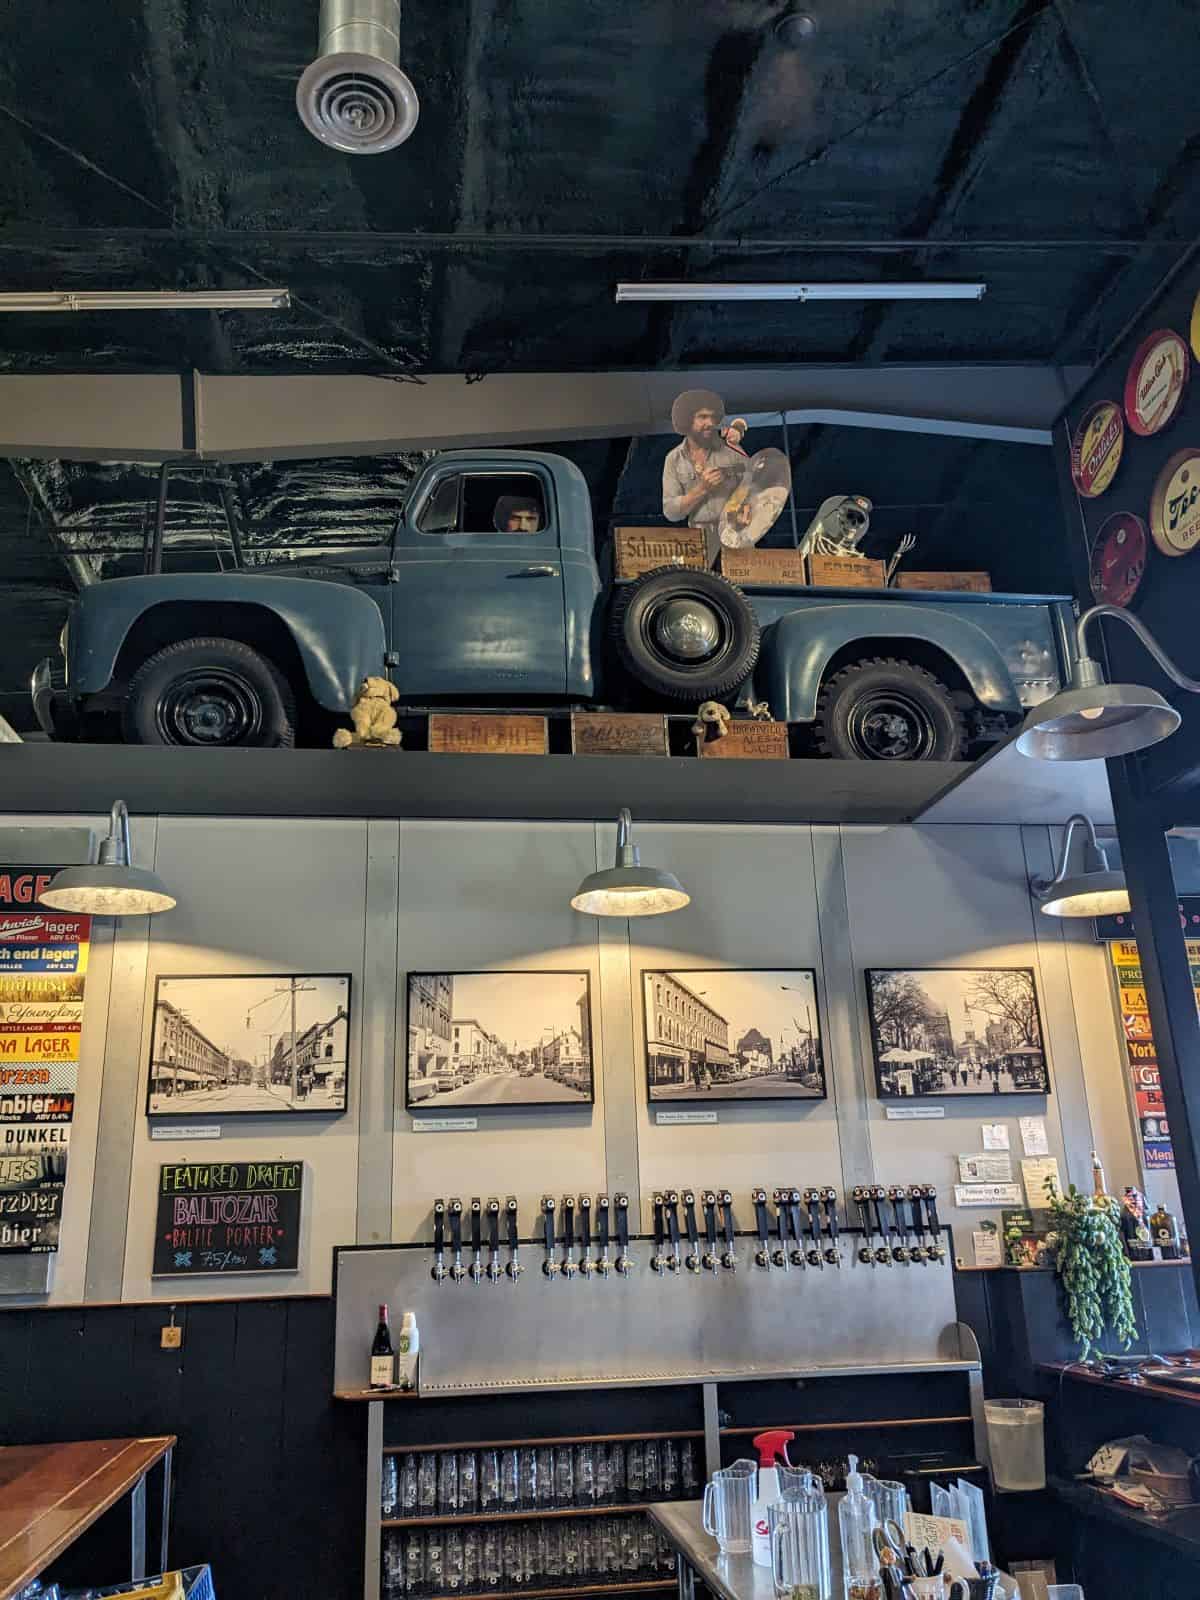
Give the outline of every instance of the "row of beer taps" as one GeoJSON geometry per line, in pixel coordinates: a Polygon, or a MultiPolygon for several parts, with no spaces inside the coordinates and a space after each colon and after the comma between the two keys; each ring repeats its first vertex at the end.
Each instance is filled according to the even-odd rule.
{"type": "Polygon", "coordinates": [[[862,1243],[857,1258],[865,1265],[941,1264],[946,1258],[937,1208],[937,1189],[931,1184],[855,1186],[850,1194],[861,1218],[862,1243]]]}
{"type": "MultiPolygon", "coordinates": [[[[629,1195],[543,1196],[540,1206],[541,1273],[546,1279],[627,1276],[636,1264],[629,1251],[629,1195]]],[[[522,1273],[518,1201],[512,1196],[434,1201],[434,1281],[517,1281],[522,1273]]],[[[842,1268],[837,1191],[830,1186],[752,1190],[757,1242],[753,1263],[761,1270],[842,1268]]],[[[656,1190],[652,1197],[654,1252],[649,1265],[659,1275],[737,1270],[736,1226],[730,1190],[656,1190]]],[[[850,1195],[859,1212],[862,1240],[856,1256],[863,1265],[938,1264],[946,1259],[933,1184],[855,1186],[850,1195]]]]}

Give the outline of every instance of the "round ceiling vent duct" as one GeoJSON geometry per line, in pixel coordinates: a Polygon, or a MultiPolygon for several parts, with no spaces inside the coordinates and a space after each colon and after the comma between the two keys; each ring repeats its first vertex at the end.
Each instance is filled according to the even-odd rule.
{"type": "Polygon", "coordinates": [[[302,75],[296,90],[297,109],[306,127],[325,144],[351,154],[379,153],[396,147],[411,135],[419,117],[419,100],[413,84],[399,66],[400,0],[321,0],[319,54],[302,75]]]}

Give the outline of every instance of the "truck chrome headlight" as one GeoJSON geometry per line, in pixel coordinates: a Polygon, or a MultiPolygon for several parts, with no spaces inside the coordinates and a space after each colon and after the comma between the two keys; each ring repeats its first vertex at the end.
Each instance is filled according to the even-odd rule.
{"type": "Polygon", "coordinates": [[[68,618],[64,623],[59,635],[58,643],[61,654],[65,662],[67,657],[69,633],[69,627],[70,623],[68,618]]]}

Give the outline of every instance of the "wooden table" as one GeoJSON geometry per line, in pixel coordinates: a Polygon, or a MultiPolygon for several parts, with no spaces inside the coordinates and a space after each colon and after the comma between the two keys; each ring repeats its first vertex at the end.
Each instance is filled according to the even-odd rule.
{"type": "Polygon", "coordinates": [[[157,1463],[163,1463],[161,1570],[166,1570],[172,1459],[174,1435],[139,1439],[117,1439],[0,1447],[0,1600],[10,1600],[123,1496],[130,1495],[131,1523],[131,1576],[135,1581],[146,1576],[146,1475],[157,1463]]]}

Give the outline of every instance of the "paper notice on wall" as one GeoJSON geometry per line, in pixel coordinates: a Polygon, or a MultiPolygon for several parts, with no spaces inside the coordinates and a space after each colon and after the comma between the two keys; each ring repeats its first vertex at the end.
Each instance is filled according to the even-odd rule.
{"type": "Polygon", "coordinates": [[[1023,1150],[1026,1156],[1042,1156],[1050,1154],[1045,1121],[1043,1117],[1030,1116],[1018,1118],[1023,1150]]]}
{"type": "Polygon", "coordinates": [[[1061,1195],[1063,1191],[1056,1158],[1051,1156],[1023,1160],[1021,1164],[1026,1203],[1031,1210],[1047,1210],[1050,1202],[1047,1184],[1052,1182],[1055,1193],[1061,1195]]]}
{"type": "Polygon", "coordinates": [[[986,1151],[1008,1151],[1010,1147],[1009,1129],[1005,1123],[986,1123],[981,1126],[981,1138],[982,1148],[986,1151]]]}
{"type": "Polygon", "coordinates": [[[1013,1177],[1011,1157],[1006,1154],[958,1154],[959,1180],[965,1184],[981,1182],[1011,1182],[1013,1177]]]}
{"type": "Polygon", "coordinates": [[[1022,1198],[1021,1188],[1017,1183],[993,1183],[957,1184],[954,1187],[955,1205],[960,1208],[973,1207],[985,1207],[994,1208],[1020,1205],[1022,1198]]]}
{"type": "Polygon", "coordinates": [[[1003,1265],[1002,1243],[998,1231],[972,1231],[972,1238],[975,1266],[982,1268],[999,1267],[1003,1265]]]}

